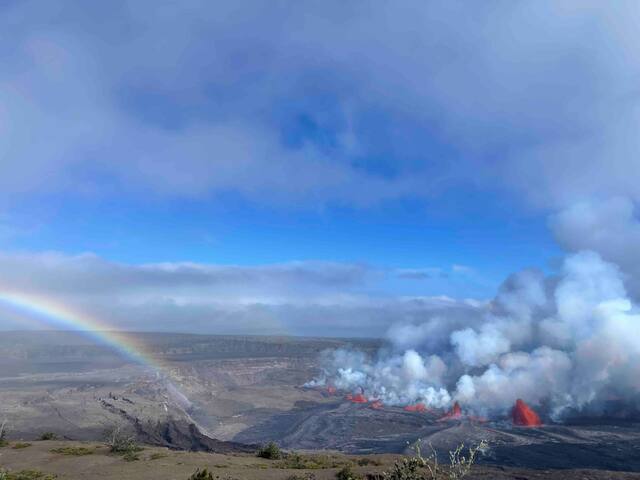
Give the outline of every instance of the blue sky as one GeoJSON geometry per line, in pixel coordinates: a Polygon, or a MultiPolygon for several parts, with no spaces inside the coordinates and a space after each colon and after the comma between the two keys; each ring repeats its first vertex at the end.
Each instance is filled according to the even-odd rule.
{"type": "Polygon", "coordinates": [[[92,252],[112,261],[137,264],[182,261],[219,264],[256,265],[309,260],[364,263],[390,269],[397,268],[412,269],[435,268],[450,270],[454,264],[471,268],[477,273],[473,279],[438,278],[428,282],[404,281],[389,285],[396,293],[432,295],[444,294],[455,297],[490,297],[504,277],[518,269],[537,266],[547,268],[549,261],[560,253],[549,233],[545,217],[530,215],[517,218],[502,211],[498,204],[493,211],[479,213],[464,196],[452,199],[460,211],[432,214],[424,201],[397,201],[366,208],[330,207],[319,209],[286,209],[263,206],[233,198],[187,201],[134,202],[130,200],[100,200],[80,203],[72,201],[33,206],[20,213],[26,224],[35,219],[32,228],[6,238],[5,243],[9,249],[37,251],[53,250],[70,254],[92,252]]]}
{"type": "MultiPolygon", "coordinates": [[[[637,4],[633,3],[557,2],[403,2],[397,5],[365,2],[111,2],[108,7],[71,1],[49,4],[25,1],[0,3],[0,253],[6,264],[1,283],[35,291],[48,290],[46,282],[25,280],[11,269],[30,271],[39,278],[70,278],[62,300],[97,312],[110,297],[123,306],[115,322],[128,328],[149,328],[131,320],[133,309],[149,308],[145,316],[171,330],[176,314],[157,314],[166,301],[194,320],[191,328],[218,331],[220,325],[210,317],[235,309],[324,305],[339,309],[357,297],[359,304],[419,297],[489,300],[512,272],[531,267],[553,273],[564,252],[598,246],[600,241],[582,242],[566,225],[583,227],[599,204],[613,205],[625,222],[634,222],[640,173],[634,129],[638,116],[637,4]],[[107,272],[126,271],[135,279],[141,269],[209,271],[204,292],[175,280],[179,292],[131,283],[140,296],[126,299],[106,288],[98,301],[80,288],[107,272]],[[350,281],[331,286],[311,279],[302,298],[286,295],[301,284],[272,289],[263,271],[293,266],[312,279],[325,269],[344,268],[350,281]],[[216,290],[216,274],[237,267],[252,279],[234,284],[233,295],[216,290]],[[358,282],[351,277],[354,265],[367,271],[358,282]],[[582,217],[580,223],[563,212],[586,212],[582,217]],[[213,308],[201,316],[189,308],[213,308]]],[[[280,311],[270,313],[298,333],[296,316],[280,311]]]]}

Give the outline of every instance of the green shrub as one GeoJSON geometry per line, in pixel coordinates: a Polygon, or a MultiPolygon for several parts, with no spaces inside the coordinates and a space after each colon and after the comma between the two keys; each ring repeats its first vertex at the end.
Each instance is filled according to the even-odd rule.
{"type": "Polygon", "coordinates": [[[136,461],[140,460],[140,454],[133,451],[129,451],[123,454],[123,460],[129,462],[136,461]]]}
{"type": "Polygon", "coordinates": [[[23,442],[17,442],[13,444],[11,448],[14,449],[23,449],[31,446],[32,445],[31,443],[23,442]]]}
{"type": "Polygon", "coordinates": [[[144,449],[137,444],[134,436],[125,433],[120,426],[115,426],[105,431],[105,442],[108,447],[110,452],[117,455],[122,455],[125,461],[132,461],[139,460],[138,452],[144,449]]]}
{"type": "Polygon", "coordinates": [[[189,480],[215,480],[215,478],[212,473],[205,468],[205,469],[201,470],[199,469],[194,472],[189,478],[189,480]]]}
{"type": "Polygon", "coordinates": [[[275,442],[269,442],[268,444],[263,446],[258,450],[257,455],[258,457],[273,460],[280,459],[282,456],[281,450],[275,442]]]}
{"type": "Polygon", "coordinates": [[[55,440],[57,439],[57,435],[55,433],[51,432],[45,432],[40,435],[39,440],[44,441],[51,440],[55,440]]]}
{"type": "Polygon", "coordinates": [[[350,462],[346,462],[335,458],[329,455],[303,455],[296,453],[292,453],[284,455],[283,459],[276,464],[276,468],[287,469],[302,469],[309,470],[324,469],[339,468],[350,464],[350,462]]]}
{"type": "Polygon", "coordinates": [[[8,446],[8,442],[6,438],[7,432],[6,425],[6,421],[4,421],[0,423],[0,447],[8,446]]]}
{"type": "Polygon", "coordinates": [[[316,480],[316,477],[314,473],[306,473],[308,474],[300,475],[294,475],[288,476],[286,480],[316,480]]]}
{"type": "Polygon", "coordinates": [[[427,480],[436,479],[437,472],[431,473],[431,471],[425,472],[427,465],[426,461],[419,455],[414,457],[405,458],[401,461],[395,463],[392,472],[383,472],[383,478],[386,480],[427,480]],[[430,476],[426,476],[428,472],[430,476]]]}
{"type": "Polygon", "coordinates": [[[149,460],[156,460],[168,457],[168,454],[160,452],[155,452],[157,453],[153,453],[149,456],[149,460]]]}
{"type": "Polygon", "coordinates": [[[50,452],[69,456],[84,456],[93,454],[95,450],[86,447],[78,446],[67,446],[51,449],[50,452]]]}
{"type": "Polygon", "coordinates": [[[0,470],[0,480],[54,480],[56,476],[52,474],[46,474],[38,470],[25,470],[14,472],[4,471],[0,470]]]}
{"type": "Polygon", "coordinates": [[[465,477],[471,470],[479,453],[484,453],[488,446],[487,442],[483,440],[475,447],[468,448],[468,456],[463,455],[464,444],[460,444],[457,448],[449,452],[449,465],[443,467],[438,464],[438,459],[437,452],[431,447],[432,453],[426,459],[422,456],[419,446],[416,447],[416,453],[414,456],[405,458],[401,461],[395,463],[392,471],[382,473],[383,480],[459,480],[465,477]]]}
{"type": "Polygon", "coordinates": [[[360,480],[363,478],[354,472],[353,472],[352,468],[350,465],[346,465],[340,470],[336,473],[336,480],[360,480]]]}

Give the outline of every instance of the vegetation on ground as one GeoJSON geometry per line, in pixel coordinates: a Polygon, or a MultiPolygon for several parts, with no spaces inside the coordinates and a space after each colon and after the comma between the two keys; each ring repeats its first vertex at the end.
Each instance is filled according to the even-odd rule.
{"type": "Polygon", "coordinates": [[[211,472],[205,468],[205,469],[201,470],[199,469],[194,473],[190,476],[188,480],[239,480],[234,478],[226,476],[222,477],[215,475],[211,472]]]}
{"type": "Polygon", "coordinates": [[[50,452],[64,455],[73,456],[81,456],[90,455],[94,453],[95,449],[85,447],[81,446],[67,446],[51,449],[50,452]]]}
{"type": "Polygon", "coordinates": [[[44,432],[40,435],[39,440],[44,441],[51,440],[55,440],[57,439],[57,435],[53,432],[44,432]]]}
{"type": "Polygon", "coordinates": [[[149,457],[149,460],[156,460],[168,457],[168,454],[161,452],[154,452],[156,453],[152,453],[149,457]]]}
{"type": "Polygon", "coordinates": [[[309,454],[287,453],[275,466],[282,469],[303,469],[308,470],[323,469],[340,468],[349,465],[351,462],[338,459],[330,455],[314,454],[309,454]]]}
{"type": "Polygon", "coordinates": [[[189,477],[189,480],[218,480],[220,477],[216,475],[215,477],[212,472],[211,472],[205,468],[206,469],[200,470],[201,469],[196,470],[196,472],[189,477]]]}
{"type": "Polygon", "coordinates": [[[13,444],[12,444],[11,448],[14,449],[21,449],[29,447],[33,444],[25,442],[17,442],[13,444]]]}
{"type": "Polygon", "coordinates": [[[6,421],[2,421],[0,424],[0,447],[3,447],[9,444],[6,438],[7,432],[6,425],[6,421]]]}
{"type": "Polygon", "coordinates": [[[436,451],[432,448],[432,453],[426,458],[422,456],[419,446],[415,448],[415,455],[405,458],[401,461],[396,462],[392,471],[383,473],[382,478],[387,480],[460,480],[469,474],[477,458],[478,454],[482,453],[487,449],[488,445],[483,439],[477,446],[468,448],[466,456],[464,452],[464,444],[460,444],[457,448],[449,452],[449,465],[442,466],[438,462],[438,456],[436,451]]]}
{"type": "Polygon", "coordinates": [[[127,434],[121,426],[117,425],[108,429],[105,433],[105,442],[111,453],[122,456],[125,461],[135,461],[140,459],[139,452],[144,450],[136,441],[135,436],[127,434]]]}
{"type": "Polygon", "coordinates": [[[272,460],[276,460],[282,458],[282,453],[278,445],[274,442],[270,442],[263,446],[258,450],[257,455],[258,457],[272,460]]]}
{"type": "Polygon", "coordinates": [[[23,470],[16,472],[7,471],[0,468],[0,480],[54,480],[57,476],[52,474],[47,474],[38,470],[23,470]]]}
{"type": "Polygon", "coordinates": [[[336,473],[336,480],[361,480],[362,478],[361,476],[356,474],[352,469],[351,465],[346,465],[340,470],[336,473]]]}

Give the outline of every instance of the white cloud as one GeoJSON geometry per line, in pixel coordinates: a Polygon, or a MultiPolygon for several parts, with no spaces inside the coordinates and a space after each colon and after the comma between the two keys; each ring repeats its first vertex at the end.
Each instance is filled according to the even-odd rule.
{"type": "MultiPolygon", "coordinates": [[[[360,264],[321,262],[295,262],[257,266],[220,265],[190,263],[130,264],[110,262],[91,253],[72,256],[54,252],[37,254],[2,252],[0,256],[0,291],[16,292],[25,295],[33,294],[57,300],[68,306],[91,314],[112,327],[133,330],[158,330],[218,333],[282,333],[330,336],[379,336],[395,321],[402,318],[421,318],[428,314],[473,310],[470,306],[456,300],[426,297],[419,299],[404,299],[375,293],[377,282],[385,280],[386,270],[360,264]]],[[[0,302],[0,329],[32,327],[30,316],[13,310],[0,302]]]]}
{"type": "Polygon", "coordinates": [[[305,5],[259,2],[175,3],[160,8],[155,2],[127,2],[114,6],[73,4],[62,10],[36,2],[13,2],[2,7],[0,30],[6,33],[0,56],[3,66],[0,78],[0,199],[54,192],[104,194],[140,192],[203,198],[216,193],[233,191],[256,200],[300,205],[334,202],[365,204],[398,197],[430,197],[445,188],[467,184],[514,189],[536,204],[557,207],[594,195],[623,195],[640,200],[640,163],[635,160],[638,102],[634,94],[640,67],[637,24],[640,10],[635,2],[619,2],[615,9],[597,2],[484,3],[480,5],[432,4],[379,5],[365,9],[348,2],[305,5]],[[302,114],[325,135],[323,142],[307,136],[294,146],[283,143],[283,128],[302,114]],[[392,175],[380,175],[367,158],[391,158],[392,175]]]}

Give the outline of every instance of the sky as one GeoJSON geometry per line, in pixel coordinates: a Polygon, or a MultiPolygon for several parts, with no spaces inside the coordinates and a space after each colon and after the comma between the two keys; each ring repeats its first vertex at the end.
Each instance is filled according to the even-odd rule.
{"type": "MultiPolygon", "coordinates": [[[[622,268],[630,295],[640,291],[633,276],[640,271],[640,255],[635,252],[640,233],[636,206],[640,196],[639,134],[640,95],[639,5],[635,2],[405,2],[185,1],[40,2],[0,1],[0,289],[49,296],[122,329],[230,333],[280,333],[302,335],[379,336],[396,321],[420,319],[448,308],[461,309],[489,302],[512,273],[533,268],[553,276],[567,253],[590,249],[622,268]]],[[[49,328],[46,322],[0,306],[0,329],[49,328]]]]}

